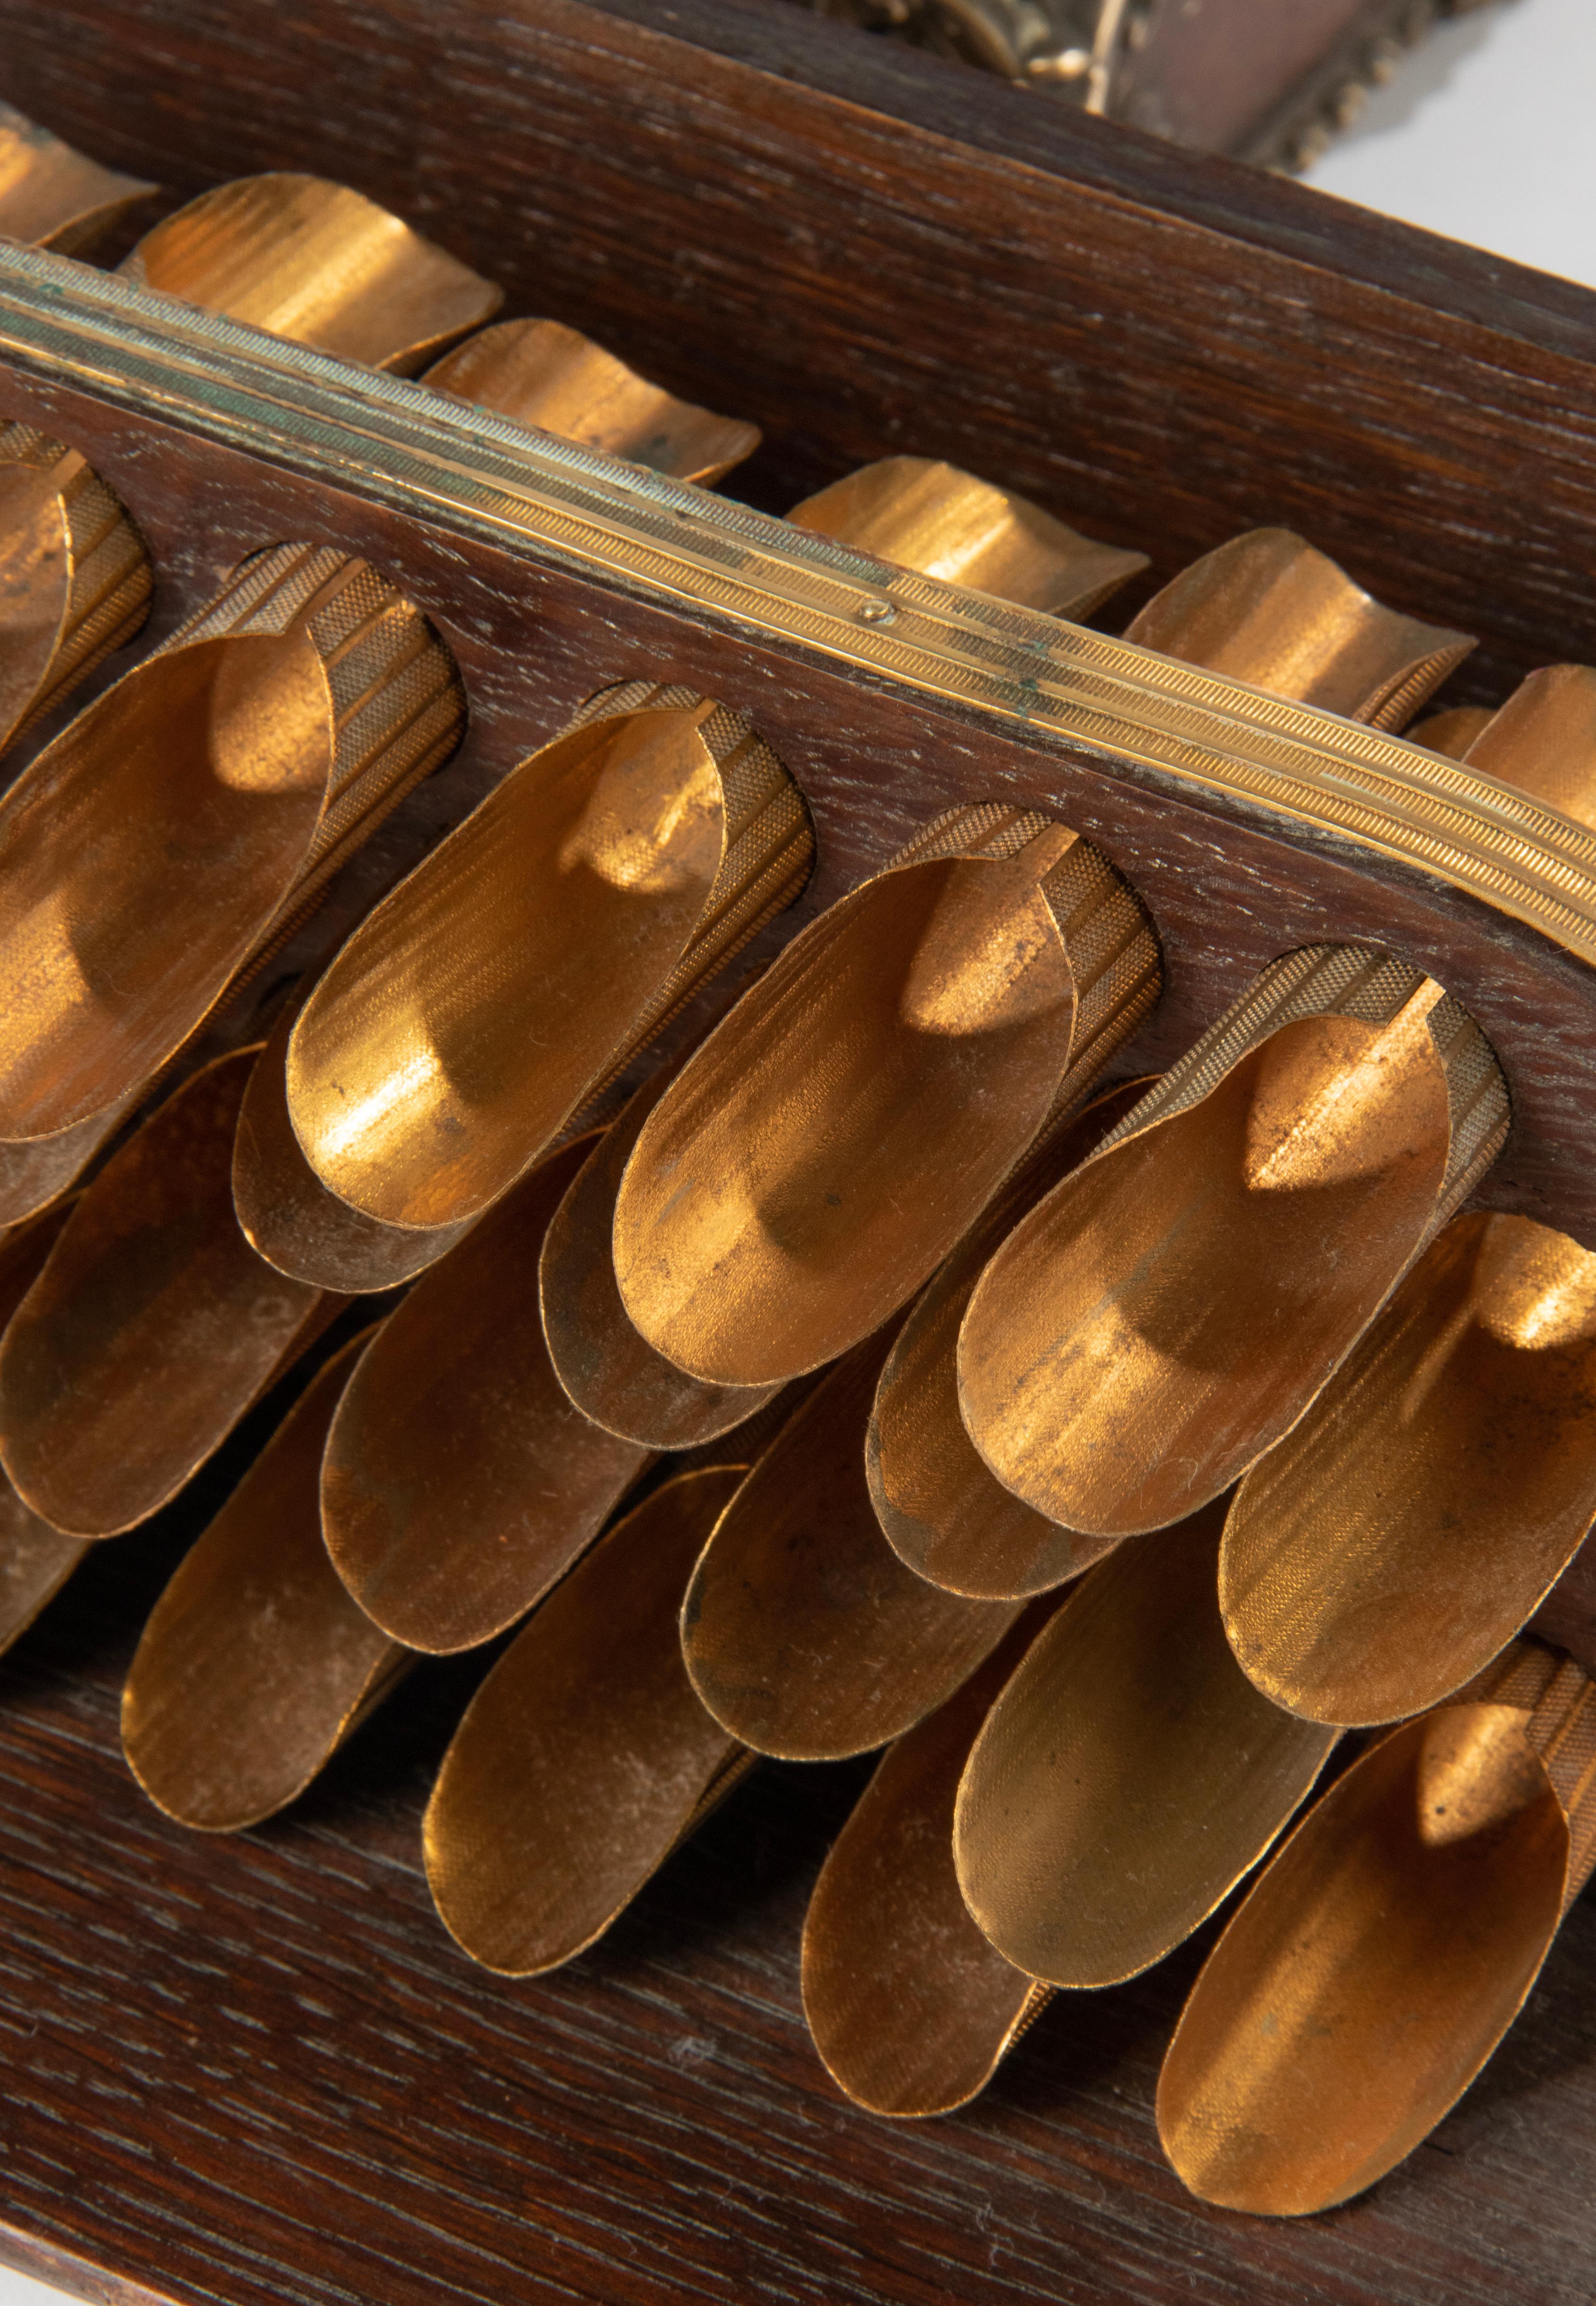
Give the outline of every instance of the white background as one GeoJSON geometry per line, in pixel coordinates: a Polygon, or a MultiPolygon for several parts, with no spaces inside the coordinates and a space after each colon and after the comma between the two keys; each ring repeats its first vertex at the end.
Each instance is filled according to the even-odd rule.
{"type": "MultiPolygon", "coordinates": [[[[1323,191],[1596,286],[1596,0],[1496,0],[1498,4],[1444,26],[1406,60],[1390,84],[1375,93],[1354,130],[1333,145],[1307,179],[1323,191]]],[[[0,2268],[0,2306],[49,2306],[59,2293],[0,2268]]]]}

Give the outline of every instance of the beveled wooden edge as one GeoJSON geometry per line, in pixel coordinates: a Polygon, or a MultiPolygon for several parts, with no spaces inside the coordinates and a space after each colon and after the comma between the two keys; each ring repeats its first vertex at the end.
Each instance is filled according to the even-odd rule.
{"type": "Polygon", "coordinates": [[[1088,747],[1138,784],[1139,772],[1252,805],[1319,835],[1405,863],[1523,923],[1585,962],[1596,961],[1596,836],[1559,813],[1420,747],[1088,630],[878,562],[736,503],[167,299],[64,258],[0,245],[0,363],[322,481],[428,523],[480,537],[516,557],[576,570],[656,604],[686,605],[732,628],[798,645],[909,691],[1088,747]]]}

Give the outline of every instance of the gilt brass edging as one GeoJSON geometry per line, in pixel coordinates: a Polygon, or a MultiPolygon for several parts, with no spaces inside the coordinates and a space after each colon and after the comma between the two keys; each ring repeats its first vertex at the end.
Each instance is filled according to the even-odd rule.
{"type": "Polygon", "coordinates": [[[431,521],[666,602],[689,602],[743,629],[803,645],[928,696],[1028,725],[1174,781],[1244,802],[1418,869],[1532,928],[1586,962],[1596,962],[1596,837],[1558,812],[1420,747],[1079,628],[880,563],[742,507],[440,397],[158,297],[64,259],[0,246],[0,358],[40,380],[79,389],[431,521]]]}

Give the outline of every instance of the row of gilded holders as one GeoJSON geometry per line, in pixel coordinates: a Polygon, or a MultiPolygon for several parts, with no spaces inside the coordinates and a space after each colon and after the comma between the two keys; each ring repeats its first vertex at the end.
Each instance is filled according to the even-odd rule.
{"type": "MultiPolygon", "coordinates": [[[[1007,1910],[1006,1866],[1057,1937],[1071,1831],[1041,1875],[982,1816],[980,1755],[1005,1721],[1023,1744],[1028,1690],[1049,1736],[1071,1687],[1115,1655],[1102,1615],[1142,1554],[1162,1600],[1182,1545],[1211,1570],[1216,1559],[1229,1643],[1209,1644],[1239,1716],[1258,1702],[1255,1682],[1295,1710],[1267,1706],[1253,1741],[1280,1752],[1230,1774],[1253,1804],[1216,1896],[1255,1858],[1302,1798],[1329,1738],[1316,1726],[1411,1712],[1415,1694],[1307,1691],[1278,1679],[1283,1624],[1302,1662],[1345,1661],[1345,1578],[1324,1579],[1324,1532],[1302,1522],[1303,1484],[1285,1483],[1295,1517],[1283,1551],[1267,1499],[1281,1434],[1369,1468],[1371,1418],[1394,1396],[1391,1354],[1413,1356],[1424,1405],[1402,1550],[1348,1546],[1374,1607],[1425,1596],[1425,1481],[1482,1426],[1512,1442],[1505,1378],[1533,1390],[1536,1411],[1557,1421],[1550,1535],[1509,1549],[1511,1594],[1488,1516],[1476,1517],[1490,1590],[1449,1646],[1426,1653],[1436,1691],[1454,1697],[1479,1651],[1489,1658],[1553,1576],[1589,1518],[1577,1376],[1583,1336],[1583,1254],[1519,1219],[1447,1222],[1500,1143],[1503,1098],[1489,1051],[1439,988],[1385,956],[1334,948],[1286,958],[1182,1067],[1137,1099],[1123,1093],[1088,1125],[1109,1132],[1095,1151],[1069,1117],[1156,992],[1156,955],[1135,900],[1088,846],[1039,817],[990,807],[957,813],[815,925],[672,1082],[653,1084],[573,1174],[580,1148],[538,1159],[602,1082],[740,941],[804,839],[800,807],[779,765],[747,727],[708,702],[668,692],[602,697],[381,909],[254,1065],[226,1059],[172,1099],[90,1186],[29,1292],[0,1358],[17,1513],[44,1539],[11,1405],[69,1486],[95,1458],[47,1426],[69,1392],[124,1417],[117,1472],[154,1436],[82,1314],[139,1231],[137,1162],[171,1215],[206,1205],[201,1174],[219,1175],[214,1244],[237,1273],[217,1270],[200,1294],[214,1312],[260,1285],[230,1236],[226,1178],[236,1136],[241,1208],[269,1168],[251,1150],[275,1136],[293,1182],[286,1200],[314,1209],[322,1236],[382,1251],[381,1281],[445,1255],[376,1338],[343,1390],[334,1364],[183,1571],[148,1636],[128,1695],[134,1765],[158,1793],[162,1721],[167,1746],[204,1715],[174,1661],[222,1653],[204,1602],[227,1618],[252,1587],[242,1550],[253,1483],[319,1490],[341,1584],[334,1591],[312,1511],[307,1623],[342,1618],[360,1683],[311,1724],[311,1767],[404,1661],[392,1618],[416,1648],[465,1643],[511,1622],[561,1572],[660,1448],[708,1447],[781,1389],[853,1349],[734,1488],[748,1431],[726,1464],[688,1473],[644,1500],[532,1619],[474,1706],[440,1782],[428,1842],[440,1906],[465,1943],[493,1960],[487,1934],[516,1904],[505,1882],[463,1879],[449,1853],[484,1849],[480,1809],[504,1740],[609,1721],[600,1659],[541,1723],[508,1669],[542,1687],[555,1656],[580,1656],[583,1611],[608,1634],[619,1596],[647,1602],[627,1532],[669,1522],[649,1560],[685,1566],[713,1525],[686,1602],[690,1686],[672,1661],[673,1567],[656,1703],[675,1704],[688,1725],[684,1809],[671,1798],[673,1841],[755,1750],[861,1751],[898,1733],[870,1802],[916,1774],[914,1739],[958,1743],[938,1701],[961,1707],[972,1728],[1028,1628],[1022,1600],[1131,1537],[1084,1584],[1007,1687],[966,1773],[954,1875],[991,1942],[1013,1952],[1026,1917],[1007,1910]],[[479,1469],[460,1406],[485,1426],[546,1395],[546,1431],[566,1420],[561,1461],[591,1459],[579,1526],[502,1592],[466,1593],[457,1553],[440,1576],[430,1507],[441,1520],[479,1469]],[[531,939],[555,1076],[527,1086],[512,1028],[484,1012],[503,996],[507,947],[531,939]],[[518,1310],[501,1303],[541,1255],[547,1334],[506,1357],[518,1310]],[[860,1542],[844,1605],[835,1560],[805,1567],[794,1514],[814,1542],[848,1530],[849,1497],[860,1542]],[[1299,1623],[1316,1580],[1292,1573],[1293,1544],[1334,1603],[1305,1644],[1299,1623]],[[1076,1648],[1061,1701],[1038,1661],[1076,1648]],[[514,884],[541,853],[548,865],[535,906],[514,884]],[[895,1337],[885,1333],[945,1252],[954,1251],[895,1337]],[[804,1476],[830,1466],[824,1511],[805,1506],[804,1476]],[[719,845],[676,834],[719,807],[719,845]],[[459,1362],[440,1370],[440,1335],[467,1331],[459,1362]],[[833,1647],[794,1636],[822,1606],[833,1647]],[[1213,1500],[1245,1473],[1222,1537],[1213,1500]],[[1239,1290],[1205,1335],[1216,1279],[1239,1290]],[[866,1705],[849,1715],[850,1660],[866,1705]]],[[[1460,639],[1388,618],[1292,539],[1244,539],[1169,589],[1132,628],[1135,636],[1398,726],[1460,652],[1460,639]]],[[[260,1346],[220,1417],[202,1412],[155,1485],[178,1481],[337,1306],[328,1274],[276,1276],[272,1320],[248,1321],[260,1346]]],[[[1526,752],[1562,780],[1556,799],[1578,799],[1586,676],[1576,667],[1540,676],[1485,730],[1466,735],[1471,762],[1503,774],[1515,722],[1550,713],[1526,752]]],[[[278,779],[255,784],[262,726],[284,723],[281,695],[246,673],[193,681],[209,764],[217,726],[236,734],[231,790],[302,790],[306,747],[278,779]]],[[[861,509],[861,483],[875,529],[815,523],[906,562],[905,494],[935,522],[938,491],[977,484],[900,461],[828,494],[861,509]]],[[[1217,2087],[1191,2074],[1166,2128],[1182,2171],[1209,2192],[1231,2181],[1181,2142],[1212,2129],[1217,2087]]],[[[1042,1943],[993,1974],[1024,1989],[1017,2026],[1036,1998],[1031,1978],[1081,1965],[1042,1943]]],[[[817,1892],[805,1990],[824,2048],[826,1900],[817,1892]]],[[[1131,1969],[1165,1950],[1167,1917],[1138,1917],[1131,1969]]],[[[1100,1821],[1073,1844],[1112,1883],[1100,1821]]],[[[506,1467],[484,1528],[526,1478],[525,1456],[506,1467]]],[[[47,1501],[72,1528],[125,1509],[47,1501]]],[[[59,1211],[8,1246],[20,1274],[59,1211]]],[[[1482,1779],[1489,1824],[1518,1815],[1482,1779]]],[[[826,1875],[858,1856],[864,1809],[826,1875]]],[[[26,893],[66,910],[47,871],[26,893]]],[[[1182,1618],[1176,1651],[1189,1661],[1203,1646],[1182,1618]]],[[[1335,2199],[1380,2168],[1378,2145],[1335,2199]]],[[[1005,508],[1030,546],[1040,516],[1005,508]]],[[[1551,1701],[1538,1690],[1518,1713],[1532,1726],[1551,1701]]],[[[1580,1781],[1549,1781],[1570,1813],[1580,1781]]]]}

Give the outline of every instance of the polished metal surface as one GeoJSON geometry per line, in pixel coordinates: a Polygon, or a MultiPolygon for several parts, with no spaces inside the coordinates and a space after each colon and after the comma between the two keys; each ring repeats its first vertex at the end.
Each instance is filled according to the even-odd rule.
{"type": "Polygon", "coordinates": [[[534,1161],[610,1075],[804,885],[813,859],[813,833],[798,790],[744,716],[690,692],[639,682],[596,697],[568,730],[509,776],[367,918],[321,978],[294,1029],[287,1055],[288,1110],[303,1152],[327,1189],[380,1224],[427,1230],[457,1223],[488,1208],[534,1161]]]}
{"type": "Polygon", "coordinates": [[[464,702],[450,658],[422,617],[365,564],[327,549],[285,544],[252,557],[202,612],[74,720],[11,788],[0,807],[0,1138],[33,1140],[111,1115],[173,1055],[252,958],[407,790],[452,751],[464,724],[464,702]]]}
{"type": "Polygon", "coordinates": [[[662,1452],[700,1447],[730,1432],[777,1397],[780,1385],[744,1388],[716,1386],[695,1379],[655,1351],[632,1325],[618,1290],[611,1246],[616,1197],[624,1170],[643,1125],[679,1069],[668,1062],[634,1093],[568,1188],[545,1234],[538,1272],[543,1329],[555,1371],[576,1407],[605,1430],[662,1452]]]}
{"type": "Polygon", "coordinates": [[[0,101],[0,236],[81,259],[86,257],[119,223],[158,192],[155,184],[102,167],[5,103],[0,101]]]}
{"type": "Polygon", "coordinates": [[[940,1591],[908,1570],[889,1548],[875,1520],[863,1469],[863,1435],[889,1337],[883,1336],[858,1349],[824,1379],[780,1431],[724,1513],[692,1576],[682,1609],[682,1641],[687,1669],[700,1699],[730,1733],[759,1752],[798,1760],[828,1759],[869,1750],[911,1728],[949,1697],[998,1644],[1020,1613],[1020,1603],[975,1601],[940,1591]]]}
{"type": "Polygon", "coordinates": [[[578,331],[547,319],[507,321],[480,331],[425,372],[426,384],[517,421],[682,481],[709,484],[753,454],[762,438],[758,427],[674,398],[578,331]]]}
{"type": "Polygon", "coordinates": [[[977,1927],[961,1896],[952,1857],[953,1802],[969,1749],[993,1704],[1038,1630],[1041,1614],[1029,1610],[957,1694],[890,1746],[826,1860],[807,1909],[801,1958],[803,2005],[815,2046],[833,2079],[851,2100],[881,2115],[918,2117],[948,2113],[977,2095],[1050,1994],[1003,1959],[977,1927]]]}
{"type": "Polygon", "coordinates": [[[682,1594],[694,1561],[743,1476],[742,1466],[719,1466],[678,1474],[619,1521],[542,1603],[477,1692],[446,1754],[422,1827],[428,1880],[442,1919],[464,1951],[491,1969],[518,1977],[566,1962],[601,1935],[669,1854],[742,1772],[747,1751],[705,1712],[687,1678],[676,1625],[682,1594]]]}
{"type": "Polygon", "coordinates": [[[388,377],[365,375],[228,320],[189,310],[35,252],[0,247],[0,352],[20,372],[133,410],[158,407],[165,422],[494,542],[537,567],[553,559],[664,604],[695,600],[741,632],[795,643],[921,696],[950,699],[997,724],[1019,721],[1115,759],[1128,783],[1160,780],[1343,841],[1353,856],[1405,859],[1584,957],[1596,958],[1596,836],[1530,799],[1370,727],[1356,727],[1198,667],[904,570],[886,577],[879,564],[820,536],[388,377]]]}
{"type": "Polygon", "coordinates": [[[426,1231],[385,1226],[331,1194],[311,1167],[294,1133],[288,1110],[286,1070],[288,1039],[303,1003],[296,1000],[285,1004],[265,1042],[244,1093],[235,1148],[232,1187],[239,1222],[251,1243],[269,1262],[294,1277],[353,1294],[387,1290],[414,1277],[458,1243],[468,1227],[463,1224],[426,1231]]]}
{"type": "Polygon", "coordinates": [[[909,1568],[947,1590],[982,1598],[1015,1598],[1048,1590],[1087,1568],[1114,1541],[1088,1537],[1039,1515],[995,1478],[969,1439],[959,1404],[956,1349],[959,1332],[973,1288],[991,1257],[1026,1211],[1091,1152],[1152,1086],[1145,1079],[1122,1085],[1093,1100],[1072,1123],[1047,1136],[929,1282],[910,1309],[883,1369],[866,1439],[866,1466],[873,1503],[888,1542],[909,1568]]]}
{"type": "Polygon", "coordinates": [[[1444,1707],[1395,1730],[1364,1755],[1307,1816],[1251,1890],[1198,1977],[1165,2063],[1156,2099],[1160,2139],[1191,2191],[1220,2206],[1280,2216],[1324,2210],[1373,2184],[1425,2137],[1487,2061],[1529,1994],[1567,1901],[1589,1871],[1592,1843],[1589,1791],[1596,1740],[1591,1686],[1572,1664],[1545,1651],[1508,1656],[1479,1701],[1444,1707]]]}
{"type": "Polygon", "coordinates": [[[386,210],[347,188],[312,175],[283,172],[237,179],[201,195],[146,233],[119,269],[139,286],[345,358],[406,376],[419,370],[456,339],[491,318],[504,298],[495,287],[386,210]]]}
{"type": "Polygon", "coordinates": [[[536,1602],[583,1551],[648,1461],[648,1452],[593,1427],[566,1397],[549,1360],[537,1305],[536,1263],[548,1221],[593,1144],[591,1138],[568,1144],[545,1160],[417,1282],[360,1358],[333,1420],[322,1474],[322,1524],[333,1564],[360,1607],[393,1639],[433,1653],[471,1648],[505,1629],[536,1602]]]}
{"type": "MultiPolygon", "coordinates": [[[[0,1472],[0,1654],[19,1638],[63,1585],[88,1550],[92,1540],[64,1535],[26,1506],[4,1472],[0,1472]]],[[[13,1225],[0,1234],[0,1333],[4,1328],[42,1268],[69,1215],[71,1204],[64,1200],[28,1221],[13,1225]]]]}
{"type": "Polygon", "coordinates": [[[1523,1217],[1474,1212],[1453,1220],[1414,1268],[1378,1320],[1293,1430],[1247,1476],[1230,1511],[1221,1558],[1220,1593],[1229,1639],[1250,1678],[1276,1703],[1309,1718],[1352,1725],[1393,1721],[1439,1703],[1480,1671],[1532,1616],[1596,1520],[1596,1259],[1563,1236],[1523,1217]]]}
{"type": "Polygon", "coordinates": [[[1097,850],[1050,818],[997,803],[957,809],[935,820],[883,871],[838,901],[791,942],[686,1065],[644,1123],[621,1183],[613,1226],[617,1279],[628,1318],[655,1350],[704,1382],[737,1387],[774,1383],[822,1365],[878,1329],[925,1283],[1049,1123],[1076,1101],[1156,996],[1157,945],[1136,899],[1097,850]]]}
{"type": "Polygon", "coordinates": [[[328,1559],[320,1519],[320,1469],[329,1426],[354,1362],[367,1340],[353,1339],[319,1371],[169,1581],[145,1627],[122,1696],[121,1731],[124,1755],[136,1780],[157,1806],[182,1824],[208,1832],[237,1831],[269,1816],[296,1797],[408,1665],[410,1654],[386,1638],[351,1599],[328,1559]]]}
{"type": "Polygon", "coordinates": [[[1349,1353],[1413,1261],[1494,1157],[1507,1128],[1506,1089],[1483,1038],[1438,984],[1375,949],[1314,946],[1276,963],[1090,1157],[1022,1219],[988,1265],[969,1300],[958,1345],[960,1397],[969,1433],[994,1474],[1036,1511],[1074,1530],[1110,1539],[1172,1524],[1226,1489],[1292,1426],[1349,1353]]]}
{"type": "Polygon", "coordinates": [[[788,517],[792,523],[898,566],[1054,615],[1084,618],[1148,564],[1147,555],[1106,546],[1080,534],[1013,491],[1003,491],[946,463],[902,455],[869,464],[795,506],[788,517]]]}
{"type": "Polygon", "coordinates": [[[145,1520],[172,1498],[344,1302],[280,1275],[255,1254],[237,1226],[231,1196],[231,1147],[254,1050],[246,1049],[207,1065],[168,1097],[99,1173],[73,1206],[47,1264],[12,1318],[0,1344],[0,1459],[24,1503],[55,1527],[76,1537],[107,1537],[145,1520]]]}
{"type": "Polygon", "coordinates": [[[953,1845],[960,1883],[973,1917],[999,1952],[1033,1975],[1066,1987],[1105,1986],[1139,1973],[1182,1943],[1260,1858],[1311,1788],[1338,1733],[1288,1716],[1264,1698],[1242,1675],[1225,1640],[1214,1586],[1224,1508],[1210,1505],[1181,1526],[1128,1542],[1097,1567],[1065,1601],[1004,1689],[974,1745],[959,1789],[953,1845]]]}
{"type": "Polygon", "coordinates": [[[1267,529],[1247,533],[1208,554],[1177,576],[1138,613],[1125,636],[1143,646],[1379,728],[1400,729],[1476,645],[1470,636],[1388,611],[1350,580],[1334,561],[1287,530],[1267,529]]]}

